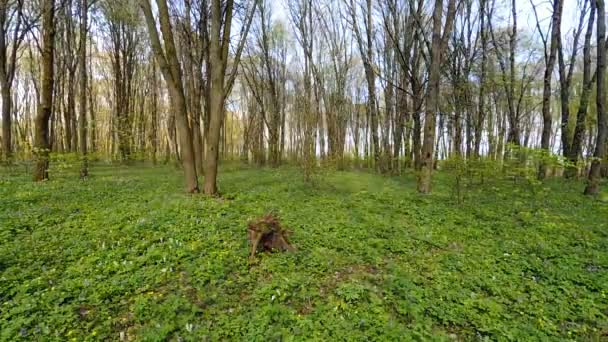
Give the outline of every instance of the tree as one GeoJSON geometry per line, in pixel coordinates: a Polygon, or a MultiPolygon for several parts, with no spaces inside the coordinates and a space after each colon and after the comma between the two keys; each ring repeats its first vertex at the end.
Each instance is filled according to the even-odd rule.
{"type": "Polygon", "coordinates": [[[343,162],[344,150],[346,146],[347,118],[348,114],[346,106],[347,102],[347,81],[352,65],[352,47],[348,38],[347,25],[342,21],[335,20],[327,14],[334,16],[341,14],[342,8],[339,2],[330,2],[325,9],[319,6],[315,6],[317,18],[320,24],[320,29],[323,39],[328,45],[330,61],[330,75],[324,83],[327,84],[329,95],[324,92],[324,101],[326,108],[329,157],[338,163],[338,167],[343,167],[343,162]]]}
{"type": "Polygon", "coordinates": [[[597,195],[599,192],[599,185],[601,177],[601,164],[606,152],[606,140],[608,136],[608,124],[606,114],[605,71],[606,73],[606,43],[605,39],[606,35],[606,17],[604,0],[596,0],[597,11],[598,15],[597,26],[597,82],[596,86],[597,92],[596,100],[597,108],[597,133],[596,144],[588,177],[588,183],[584,192],[587,195],[597,195]]]}
{"type": "Polygon", "coordinates": [[[300,120],[298,120],[303,132],[303,137],[301,147],[302,150],[304,178],[306,182],[310,182],[315,165],[315,141],[313,132],[314,128],[314,109],[312,90],[312,82],[315,65],[312,58],[313,54],[314,42],[313,35],[314,31],[313,20],[313,5],[312,0],[299,0],[290,3],[290,11],[291,19],[295,27],[295,35],[297,40],[304,52],[304,69],[302,75],[302,81],[304,90],[304,94],[297,97],[296,101],[300,120]]]}
{"type": "MultiPolygon", "coordinates": [[[[566,65],[563,40],[560,34],[558,45],[558,62],[559,70],[560,92],[561,116],[561,132],[562,152],[564,157],[570,157],[570,152],[572,139],[569,131],[570,109],[570,92],[578,48],[579,39],[583,28],[584,20],[588,7],[589,0],[584,0],[581,8],[581,12],[578,24],[573,33],[573,41],[572,50],[568,60],[568,65],[566,65]]],[[[566,174],[570,173],[567,170],[566,174]]]]}
{"type": "Polygon", "coordinates": [[[442,29],[443,21],[443,0],[436,0],[433,15],[433,27],[431,53],[431,58],[429,68],[429,84],[426,97],[426,107],[424,131],[424,138],[422,147],[421,168],[417,184],[418,191],[422,193],[431,193],[431,181],[432,171],[434,167],[434,154],[436,123],[436,118],[439,111],[440,83],[440,70],[444,51],[446,50],[447,38],[451,31],[456,11],[456,7],[455,0],[449,0],[447,10],[445,25],[442,29]]]}
{"type": "Polygon", "coordinates": [[[138,51],[142,48],[140,31],[141,17],[136,4],[133,0],[120,1],[114,0],[106,0],[103,5],[107,28],[110,40],[113,100],[113,127],[117,136],[119,157],[122,162],[127,162],[131,159],[133,135],[132,129],[134,118],[137,86],[135,82],[136,72],[139,66],[139,58],[138,51]]]}
{"type": "Polygon", "coordinates": [[[211,0],[211,22],[209,42],[209,67],[210,83],[208,93],[209,125],[207,135],[204,187],[203,192],[208,195],[216,195],[218,191],[217,184],[217,176],[220,135],[220,131],[225,112],[225,101],[233,86],[246,37],[249,31],[258,0],[254,0],[252,6],[248,10],[241,27],[241,31],[230,71],[227,73],[232,23],[234,12],[234,0],[226,0],[222,9],[222,0],[211,0]]]}
{"type": "MultiPolygon", "coordinates": [[[[591,7],[584,39],[583,52],[583,74],[582,87],[577,114],[576,123],[568,157],[569,161],[575,165],[578,161],[579,155],[581,154],[586,126],[586,119],[593,81],[591,70],[591,43],[596,12],[596,0],[590,0],[591,7]]],[[[566,177],[572,177],[576,175],[577,168],[575,166],[569,168],[566,173],[566,177]]],[[[594,77],[598,74],[594,74],[594,77]]]]}
{"type": "Polygon", "coordinates": [[[79,136],[80,150],[82,161],[80,175],[83,178],[88,176],[87,143],[87,87],[88,77],[86,61],[87,59],[87,36],[88,28],[87,24],[88,20],[88,0],[80,0],[80,7],[79,50],[79,57],[78,62],[80,79],[79,80],[79,108],[80,112],[79,117],[79,136]]]}
{"type": "Polygon", "coordinates": [[[375,168],[381,168],[380,157],[380,144],[378,134],[378,115],[376,93],[376,82],[375,80],[373,44],[372,0],[366,0],[365,4],[360,6],[362,12],[364,32],[360,29],[357,18],[358,18],[357,7],[354,0],[349,0],[347,8],[350,17],[352,30],[354,31],[357,44],[363,64],[367,83],[368,98],[367,105],[367,112],[371,122],[371,128],[370,126],[373,148],[374,162],[375,168]]]}
{"type": "Polygon", "coordinates": [[[41,56],[42,72],[40,90],[40,102],[35,122],[36,128],[34,150],[37,159],[33,177],[35,181],[42,181],[48,179],[49,155],[50,150],[49,137],[49,121],[51,114],[53,105],[54,71],[55,17],[55,0],[42,0],[42,49],[41,56]]]}
{"type": "Polygon", "coordinates": [[[183,57],[183,62],[185,82],[185,94],[191,127],[195,160],[195,164],[197,172],[202,172],[203,168],[203,145],[201,131],[202,103],[204,83],[202,72],[203,64],[206,57],[207,50],[205,49],[207,36],[204,33],[207,17],[206,4],[202,1],[198,7],[190,0],[184,0],[184,18],[180,20],[182,31],[179,49],[183,57]]]}
{"type": "Polygon", "coordinates": [[[516,87],[516,63],[515,63],[517,47],[517,17],[516,0],[512,0],[511,6],[512,14],[512,24],[510,32],[508,34],[509,41],[508,46],[508,55],[505,57],[494,31],[492,22],[493,20],[492,9],[488,13],[488,22],[496,56],[499,63],[501,74],[501,80],[503,85],[508,108],[508,116],[509,126],[507,142],[516,145],[520,145],[520,117],[521,115],[520,106],[524,91],[524,86],[520,87],[521,91],[517,98],[515,93],[516,87]]]}
{"type": "Polygon", "coordinates": [[[276,23],[271,23],[271,12],[266,1],[261,1],[259,8],[259,22],[255,27],[256,35],[251,48],[256,50],[250,54],[250,60],[244,73],[246,81],[261,111],[261,116],[268,129],[269,137],[268,141],[270,162],[272,166],[278,167],[281,157],[281,135],[284,131],[282,117],[284,113],[284,91],[286,79],[286,67],[287,48],[283,27],[276,23]]]}
{"type": "MultiPolygon", "coordinates": [[[[542,107],[543,125],[541,141],[541,148],[546,151],[550,151],[550,143],[552,120],[550,108],[551,88],[551,83],[552,75],[556,59],[557,51],[561,35],[561,21],[563,4],[563,0],[553,0],[553,10],[551,26],[551,37],[549,51],[547,56],[547,42],[541,30],[539,21],[537,16],[537,24],[544,45],[545,61],[546,65],[543,80],[543,92],[542,107]]],[[[546,176],[546,167],[545,163],[541,161],[538,175],[541,180],[546,176]]],[[[536,8],[533,6],[536,14],[536,8]]]]}
{"type": "Polygon", "coordinates": [[[7,0],[0,0],[0,91],[2,102],[2,147],[4,160],[10,164],[12,156],[12,122],[11,118],[12,102],[12,86],[17,66],[18,51],[29,29],[24,21],[23,6],[25,1],[21,0],[10,2],[7,0]]]}
{"type": "Polygon", "coordinates": [[[75,93],[76,87],[76,69],[78,65],[76,46],[76,30],[73,13],[73,0],[66,0],[58,9],[59,20],[57,20],[58,31],[60,38],[58,48],[56,48],[56,57],[59,68],[59,74],[56,74],[58,80],[56,88],[61,92],[62,96],[57,96],[56,107],[63,111],[64,127],[64,132],[63,147],[65,151],[76,152],[78,133],[76,127],[75,93]],[[65,97],[65,103],[61,100],[65,97]]]}
{"type": "Polygon", "coordinates": [[[479,93],[477,117],[475,124],[474,156],[478,158],[480,156],[481,136],[485,119],[487,115],[486,110],[486,99],[485,99],[487,87],[487,75],[488,53],[488,39],[486,23],[486,16],[487,0],[480,0],[480,23],[479,34],[481,38],[481,59],[479,86],[479,93]]]}
{"type": "Polygon", "coordinates": [[[156,0],[158,8],[160,25],[164,43],[164,49],[161,44],[156,26],[156,22],[154,18],[149,0],[140,0],[140,4],[144,14],[153,50],[170,93],[171,106],[175,114],[180,145],[182,165],[184,171],[186,184],[186,192],[191,193],[195,193],[199,191],[191,131],[188,120],[182,78],[182,74],[175,46],[168,8],[166,0],[156,0]]]}

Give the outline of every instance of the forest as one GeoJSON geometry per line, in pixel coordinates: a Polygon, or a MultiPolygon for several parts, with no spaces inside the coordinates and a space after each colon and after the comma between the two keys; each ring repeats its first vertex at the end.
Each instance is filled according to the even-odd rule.
{"type": "Polygon", "coordinates": [[[602,0],[0,0],[0,340],[239,341],[366,341],[602,341],[608,339],[608,145],[606,1],[602,0]]]}

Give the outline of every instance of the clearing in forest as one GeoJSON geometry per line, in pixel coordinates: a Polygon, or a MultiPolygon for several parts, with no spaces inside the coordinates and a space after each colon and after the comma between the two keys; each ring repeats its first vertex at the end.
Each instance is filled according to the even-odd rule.
{"type": "Polygon", "coordinates": [[[115,167],[92,165],[90,179],[81,182],[70,170],[55,173],[49,182],[33,183],[27,174],[0,173],[0,340],[92,340],[277,340],[388,340],[473,339],[478,338],[522,340],[601,340],[608,337],[608,204],[581,195],[581,182],[548,179],[537,192],[511,182],[495,181],[469,191],[461,204],[453,198],[451,174],[438,172],[433,195],[416,194],[414,174],[394,179],[361,172],[326,172],[313,187],[304,184],[297,168],[268,169],[226,168],[219,177],[222,199],[183,194],[180,172],[166,167],[115,167]],[[269,211],[278,212],[283,223],[293,231],[290,240],[298,249],[293,253],[258,254],[256,265],[248,264],[247,223],[269,211]]]}

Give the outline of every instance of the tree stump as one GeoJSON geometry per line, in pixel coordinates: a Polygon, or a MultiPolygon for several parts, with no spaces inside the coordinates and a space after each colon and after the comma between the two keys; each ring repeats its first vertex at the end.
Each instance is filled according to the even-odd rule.
{"type": "Polygon", "coordinates": [[[278,217],[273,214],[269,213],[257,220],[253,221],[248,224],[248,239],[251,244],[250,261],[254,259],[256,252],[260,249],[263,251],[295,251],[295,249],[290,243],[288,239],[292,232],[286,229],[282,226],[278,217]]]}

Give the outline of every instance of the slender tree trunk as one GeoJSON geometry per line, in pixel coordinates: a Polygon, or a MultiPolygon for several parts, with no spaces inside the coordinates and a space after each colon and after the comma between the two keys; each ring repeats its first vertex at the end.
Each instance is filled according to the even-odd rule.
{"type": "Polygon", "coordinates": [[[421,120],[422,112],[422,101],[423,103],[422,95],[421,86],[413,87],[417,90],[414,90],[414,97],[412,103],[412,109],[414,125],[413,130],[413,145],[414,167],[416,171],[420,171],[422,164],[421,152],[422,142],[421,144],[422,124],[421,120]]]}
{"type": "MultiPolygon", "coordinates": [[[[89,129],[90,137],[90,151],[95,152],[97,151],[97,129],[95,99],[95,95],[93,91],[92,82],[89,81],[87,86],[88,90],[88,98],[89,104],[88,108],[90,116],[90,125],[89,129]]],[[[89,39],[89,44],[91,52],[93,49],[93,45],[89,39]]],[[[89,75],[92,65],[91,61],[89,59],[89,75]]]]}
{"type": "Polygon", "coordinates": [[[150,108],[151,122],[150,137],[152,160],[154,165],[158,164],[157,163],[158,143],[158,86],[156,66],[155,63],[152,63],[151,70],[151,74],[152,82],[151,86],[152,90],[151,109],[150,108]]]}
{"type": "Polygon", "coordinates": [[[208,195],[214,195],[218,194],[217,183],[218,153],[221,127],[225,111],[225,100],[232,88],[247,34],[249,30],[257,4],[257,0],[253,4],[252,9],[247,11],[247,15],[241,27],[240,37],[233,60],[233,66],[229,73],[226,73],[229,50],[234,4],[234,0],[226,0],[222,10],[222,0],[211,0],[211,25],[209,37],[209,54],[210,80],[208,97],[209,109],[209,127],[206,135],[207,141],[205,167],[204,193],[208,195]],[[227,83],[225,78],[228,74],[227,83]]]}
{"type": "MultiPolygon", "coordinates": [[[[401,144],[403,140],[404,132],[404,127],[409,121],[407,95],[403,90],[397,90],[397,103],[394,133],[393,136],[393,153],[392,157],[393,161],[393,169],[397,171],[399,170],[399,159],[401,148],[401,144]]],[[[407,78],[403,74],[401,77],[401,88],[406,89],[407,78]]],[[[406,154],[407,152],[408,146],[405,146],[406,154]]]]}
{"type": "Polygon", "coordinates": [[[205,166],[204,193],[208,195],[213,195],[217,194],[217,174],[219,151],[218,152],[222,118],[224,114],[224,74],[220,36],[222,21],[221,4],[219,0],[213,0],[211,6],[211,25],[209,47],[210,72],[209,109],[209,129],[206,136],[207,144],[205,166]]]}
{"type": "Polygon", "coordinates": [[[80,78],[79,83],[80,93],[79,104],[80,108],[79,129],[80,150],[82,161],[80,173],[81,179],[88,176],[87,138],[87,78],[88,78],[86,65],[87,45],[87,38],[88,0],[81,0],[80,5],[81,18],[80,27],[80,47],[78,64],[80,71],[80,78]]]}
{"type": "Polygon", "coordinates": [[[443,50],[445,50],[446,39],[452,27],[455,13],[455,0],[450,0],[446,20],[445,28],[442,35],[443,0],[436,0],[433,16],[433,28],[431,52],[431,59],[429,67],[429,80],[428,93],[426,99],[426,108],[424,130],[424,136],[421,154],[421,169],[418,177],[417,188],[420,193],[431,193],[431,177],[434,166],[434,152],[436,124],[436,118],[439,111],[440,81],[440,72],[443,50]]]}
{"type": "Polygon", "coordinates": [[[596,0],[591,0],[591,8],[587,25],[587,29],[584,40],[583,53],[583,81],[582,92],[580,97],[575,128],[571,146],[570,146],[568,159],[573,165],[566,170],[566,177],[573,177],[577,175],[578,171],[577,163],[582,151],[586,126],[586,119],[588,108],[589,99],[591,94],[592,87],[591,64],[591,43],[596,12],[596,0]]]}
{"type": "MultiPolygon", "coordinates": [[[[551,91],[551,83],[552,75],[556,59],[558,45],[560,37],[561,15],[563,4],[563,0],[555,0],[553,3],[552,28],[551,34],[550,49],[544,75],[542,108],[543,126],[541,140],[541,148],[550,154],[550,143],[552,123],[552,118],[550,105],[551,91]]],[[[547,169],[546,163],[541,160],[538,172],[539,179],[543,179],[546,177],[547,169]]]]}
{"type": "MultiPolygon", "coordinates": [[[[572,51],[569,60],[569,65],[566,69],[566,64],[561,36],[559,38],[558,56],[560,87],[561,121],[561,131],[562,155],[567,158],[571,158],[572,138],[569,132],[570,112],[570,90],[572,77],[578,52],[578,47],[579,39],[583,29],[584,20],[588,9],[587,5],[591,0],[583,0],[581,12],[579,19],[578,26],[574,32],[574,39],[572,47],[572,51]]],[[[576,169],[570,165],[566,168],[565,176],[570,178],[576,169]]],[[[592,7],[589,23],[593,21],[591,17],[595,13],[592,7]]],[[[588,74],[586,79],[584,78],[583,83],[588,80],[588,74]]],[[[583,68],[587,67],[586,64],[583,68]]]]}
{"type": "MultiPolygon", "coordinates": [[[[67,85],[67,102],[65,110],[65,116],[66,120],[65,124],[66,130],[66,152],[75,152],[77,147],[77,135],[78,133],[76,129],[75,94],[75,68],[70,67],[68,70],[69,75],[67,85]]],[[[72,64],[74,62],[69,62],[72,64]]]]}
{"type": "Polygon", "coordinates": [[[7,16],[9,9],[8,1],[4,0],[0,8],[0,89],[2,101],[2,150],[4,159],[9,165],[12,161],[12,116],[11,118],[12,105],[11,88],[16,66],[17,50],[20,43],[18,36],[21,23],[21,14],[23,3],[18,1],[15,5],[19,7],[16,8],[17,15],[13,14],[12,17],[16,17],[16,23],[14,27],[13,40],[9,50],[9,42],[7,41],[11,19],[7,16]]]}
{"type": "Polygon", "coordinates": [[[4,80],[1,84],[2,112],[2,149],[4,156],[5,161],[10,164],[12,159],[12,128],[11,115],[12,99],[10,89],[7,83],[4,80]]]}
{"type": "Polygon", "coordinates": [[[597,24],[597,89],[596,103],[597,105],[597,136],[593,159],[589,173],[587,185],[584,192],[587,195],[598,195],[600,188],[601,168],[602,162],[605,157],[605,148],[608,131],[608,125],[606,115],[605,81],[606,61],[605,41],[606,31],[605,17],[606,17],[604,0],[596,0],[598,17],[597,24]]]}
{"type": "MultiPolygon", "coordinates": [[[[481,48],[481,69],[479,83],[479,102],[477,115],[477,119],[475,123],[475,129],[474,154],[476,158],[479,158],[483,127],[486,116],[486,98],[485,100],[486,88],[487,59],[487,43],[486,20],[486,6],[487,0],[480,0],[480,26],[481,48]]],[[[490,140],[493,139],[493,132],[489,132],[489,136],[490,140]]]]}
{"type": "Polygon", "coordinates": [[[171,106],[175,114],[177,128],[181,153],[181,159],[184,172],[187,193],[194,193],[199,191],[198,183],[191,132],[188,120],[186,102],[184,94],[181,70],[178,59],[166,0],[157,0],[160,23],[160,27],[164,42],[164,51],[161,45],[152,10],[149,0],[139,0],[146,18],[146,22],[150,36],[153,49],[168,87],[170,96],[171,106]]]}
{"type": "Polygon", "coordinates": [[[35,122],[36,126],[35,142],[34,146],[36,158],[36,163],[33,176],[34,181],[48,180],[49,154],[50,150],[49,139],[49,120],[51,116],[53,104],[54,68],[54,52],[55,26],[54,22],[55,16],[55,0],[42,0],[42,52],[41,57],[42,71],[42,75],[40,91],[40,102],[35,122]]]}

